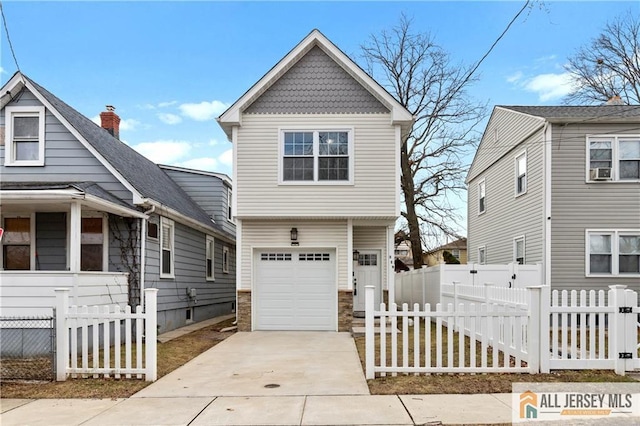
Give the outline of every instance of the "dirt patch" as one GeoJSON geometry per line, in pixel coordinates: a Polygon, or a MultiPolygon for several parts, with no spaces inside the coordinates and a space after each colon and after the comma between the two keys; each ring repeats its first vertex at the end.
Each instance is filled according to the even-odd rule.
{"type": "MultiPolygon", "coordinates": [[[[104,379],[79,379],[70,379],[64,382],[42,382],[10,381],[0,383],[0,397],[5,398],[25,398],[29,399],[48,398],[127,398],[150,384],[150,383],[137,379],[116,379],[110,378],[104,379]]],[[[165,343],[158,343],[158,378],[164,376],[235,333],[235,330],[223,332],[221,330],[232,325],[234,319],[230,319],[220,323],[198,330],[165,343]]]]}

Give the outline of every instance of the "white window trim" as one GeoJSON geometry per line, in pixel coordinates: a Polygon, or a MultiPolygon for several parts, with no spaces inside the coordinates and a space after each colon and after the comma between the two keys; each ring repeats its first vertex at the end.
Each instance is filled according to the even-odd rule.
{"type": "Polygon", "coordinates": [[[5,166],[45,166],[45,106],[9,106],[5,108],[5,166]],[[14,160],[13,121],[14,116],[35,116],[36,114],[39,118],[39,141],[38,160],[34,161],[18,161],[14,160]]]}
{"type": "Polygon", "coordinates": [[[630,179],[620,180],[619,173],[619,149],[618,147],[619,139],[632,139],[636,138],[640,139],[640,135],[632,134],[609,134],[605,135],[589,134],[586,136],[585,167],[585,182],[598,184],[607,183],[625,184],[630,183],[636,183],[640,182],[640,179],[634,180],[630,179]],[[593,139],[597,139],[601,140],[610,139],[612,143],[612,178],[609,180],[592,180],[590,172],[590,143],[593,139]]]}
{"type": "Polygon", "coordinates": [[[482,179],[478,184],[478,215],[481,215],[485,213],[487,209],[486,202],[486,183],[485,179],[482,179]],[[480,202],[481,198],[485,199],[484,200],[484,209],[481,210],[480,202]],[[482,197],[482,188],[484,188],[484,196],[482,197]]]}
{"type": "Polygon", "coordinates": [[[159,274],[160,278],[175,278],[175,249],[176,251],[175,242],[175,224],[173,220],[163,217],[160,218],[159,241],[159,252],[160,256],[159,263],[159,274]],[[166,225],[170,227],[171,251],[170,261],[171,265],[171,274],[163,273],[163,257],[162,253],[163,249],[163,226],[166,225]]]}
{"type": "Polygon", "coordinates": [[[516,155],[514,161],[514,166],[515,175],[514,188],[515,198],[522,196],[527,193],[528,189],[529,173],[528,174],[529,168],[526,148],[525,150],[516,155]],[[525,171],[524,189],[522,192],[518,192],[518,178],[519,180],[518,160],[524,156],[526,170],[525,171]]]}
{"type": "Polygon", "coordinates": [[[640,277],[640,273],[636,274],[619,274],[619,238],[620,234],[638,236],[640,236],[640,229],[585,229],[585,277],[596,277],[600,278],[609,277],[640,277]],[[609,235],[612,237],[611,242],[611,267],[612,271],[611,274],[596,273],[591,275],[590,270],[590,242],[589,238],[591,234],[602,235],[609,235]]]}
{"type": "Polygon", "coordinates": [[[483,265],[486,264],[486,253],[487,253],[485,244],[484,246],[479,246],[477,250],[478,259],[478,263],[483,265]],[[484,252],[484,261],[481,262],[481,258],[480,253],[481,251],[484,252]]]}
{"type": "MultiPolygon", "coordinates": [[[[30,247],[30,271],[36,270],[36,254],[35,233],[36,229],[35,222],[35,212],[29,213],[13,213],[0,216],[0,223],[4,229],[4,218],[23,218],[30,217],[30,239],[29,243],[30,247]]],[[[0,270],[4,270],[4,257],[3,243],[0,242],[0,270]]]]}
{"type": "Polygon", "coordinates": [[[215,241],[214,236],[206,235],[205,258],[205,271],[206,281],[215,281],[215,241]],[[207,255],[207,250],[210,244],[212,248],[211,257],[211,263],[212,267],[211,272],[210,277],[207,272],[207,265],[206,261],[208,260],[207,255]]]}
{"type": "MultiPolygon", "coordinates": [[[[102,272],[108,272],[109,252],[109,238],[108,217],[107,213],[83,211],[81,215],[81,221],[83,217],[84,218],[102,218],[102,224],[103,246],[103,253],[102,272]]],[[[81,256],[81,251],[79,253],[81,256]]],[[[81,263],[79,261],[79,266],[81,263]]]]}
{"type": "Polygon", "coordinates": [[[517,243],[522,240],[523,254],[523,264],[526,264],[526,239],[525,235],[519,235],[521,236],[514,237],[513,240],[513,254],[512,258],[514,263],[517,263],[517,243]]]}
{"type": "Polygon", "coordinates": [[[223,273],[228,274],[230,269],[230,258],[229,247],[227,246],[223,246],[222,267],[222,269],[223,273]]]}
{"type": "Polygon", "coordinates": [[[310,127],[307,126],[303,127],[294,127],[278,128],[278,179],[279,185],[333,185],[354,185],[354,170],[355,166],[354,149],[355,133],[353,127],[330,127],[314,126],[310,127]],[[347,132],[348,138],[349,179],[344,181],[318,181],[318,172],[319,144],[317,136],[318,132],[347,132]],[[314,145],[313,149],[314,167],[314,180],[310,181],[285,181],[283,177],[284,139],[285,132],[310,132],[314,133],[314,145]]]}

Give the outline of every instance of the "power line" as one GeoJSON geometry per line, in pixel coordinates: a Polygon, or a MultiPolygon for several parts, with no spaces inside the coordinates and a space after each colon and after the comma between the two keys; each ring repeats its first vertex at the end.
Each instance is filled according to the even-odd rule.
{"type": "Polygon", "coordinates": [[[11,41],[4,11],[3,5],[1,1],[0,2],[0,12],[5,30],[7,39],[13,59],[16,66],[18,72],[22,73],[19,66],[13,46],[11,41]]]}

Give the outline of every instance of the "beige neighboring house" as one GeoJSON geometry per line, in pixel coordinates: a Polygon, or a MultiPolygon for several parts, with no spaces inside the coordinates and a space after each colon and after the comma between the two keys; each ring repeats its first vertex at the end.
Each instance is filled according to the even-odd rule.
{"type": "MultiPolygon", "coordinates": [[[[399,243],[395,246],[394,255],[396,262],[401,262],[400,265],[405,266],[410,269],[413,269],[413,259],[411,245],[410,241],[405,240],[399,243]]],[[[396,270],[400,266],[396,263],[396,270]]]]}
{"type": "Polygon", "coordinates": [[[392,96],[319,31],[314,30],[217,119],[234,147],[234,175],[233,212],[237,225],[237,265],[238,327],[240,331],[265,330],[309,330],[350,331],[354,311],[364,311],[364,285],[374,286],[377,304],[386,292],[393,293],[394,227],[400,212],[399,157],[401,138],[412,127],[413,117],[392,96]]]}
{"type": "Polygon", "coordinates": [[[426,266],[433,266],[445,263],[444,252],[447,251],[453,255],[461,264],[467,264],[467,238],[462,238],[439,247],[423,254],[423,259],[426,266]]]}

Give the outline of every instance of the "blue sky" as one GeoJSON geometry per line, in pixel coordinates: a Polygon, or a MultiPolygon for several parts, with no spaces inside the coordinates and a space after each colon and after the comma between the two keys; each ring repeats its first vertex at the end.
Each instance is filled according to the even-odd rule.
{"type": "MultiPolygon", "coordinates": [[[[121,139],[156,162],[217,171],[231,175],[231,146],[215,121],[216,117],[242,94],[315,27],[347,53],[358,60],[359,47],[370,35],[397,23],[401,12],[413,17],[415,28],[432,34],[438,43],[450,53],[454,61],[469,64],[479,59],[524,3],[523,1],[471,2],[181,2],[50,2],[3,1],[4,11],[20,68],[27,75],[88,117],[97,117],[106,104],[114,105],[122,120],[121,139]]],[[[491,104],[557,105],[567,88],[563,65],[570,54],[597,35],[606,22],[627,11],[640,12],[640,2],[544,2],[522,15],[480,68],[480,81],[469,92],[476,98],[491,104]]],[[[5,83],[16,70],[3,30],[1,49],[1,81],[5,83]]]]}

